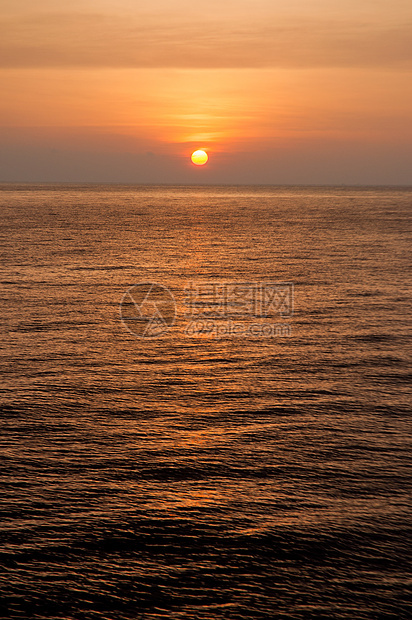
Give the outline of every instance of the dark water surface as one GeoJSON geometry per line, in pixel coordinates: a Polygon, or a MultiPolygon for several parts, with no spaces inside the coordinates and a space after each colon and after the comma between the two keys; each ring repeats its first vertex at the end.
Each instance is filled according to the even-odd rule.
{"type": "MultiPolygon", "coordinates": [[[[411,224],[412,189],[231,187],[2,186],[0,195],[2,346],[1,467],[1,617],[75,620],[160,619],[409,619],[408,590],[412,574],[408,565],[409,511],[410,398],[411,224]],[[294,283],[294,316],[280,317],[274,310],[268,320],[289,324],[291,336],[217,336],[213,333],[185,334],[185,286],[198,283],[294,283]],[[119,304],[127,288],[139,282],[153,282],[169,288],[177,301],[176,323],[158,338],[138,338],[120,321],[119,304]]],[[[249,325],[254,318],[231,307],[241,325],[249,325]]]]}

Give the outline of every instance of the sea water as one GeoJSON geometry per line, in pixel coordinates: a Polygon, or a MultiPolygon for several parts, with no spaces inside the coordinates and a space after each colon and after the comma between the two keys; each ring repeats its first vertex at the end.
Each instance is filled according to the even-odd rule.
{"type": "Polygon", "coordinates": [[[410,310],[411,188],[2,185],[0,195],[2,349],[1,457],[1,617],[68,620],[197,619],[408,619],[408,514],[410,434],[410,310]]]}

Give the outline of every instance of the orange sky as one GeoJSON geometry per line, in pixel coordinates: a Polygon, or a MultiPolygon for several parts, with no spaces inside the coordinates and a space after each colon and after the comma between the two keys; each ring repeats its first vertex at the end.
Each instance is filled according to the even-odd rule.
{"type": "Polygon", "coordinates": [[[344,0],[340,2],[296,0],[211,0],[206,3],[171,0],[75,0],[66,6],[56,0],[3,0],[0,30],[0,166],[0,181],[96,181],[188,183],[375,183],[412,184],[412,6],[409,0],[344,0]],[[189,155],[196,148],[205,148],[211,157],[202,170],[190,164],[189,155]]]}

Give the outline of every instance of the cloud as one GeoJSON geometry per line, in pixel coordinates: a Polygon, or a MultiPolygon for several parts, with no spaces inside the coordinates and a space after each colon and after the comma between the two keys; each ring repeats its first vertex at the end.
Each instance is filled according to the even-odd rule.
{"type": "Polygon", "coordinates": [[[98,14],[57,13],[7,17],[0,25],[0,68],[50,68],[69,67],[92,68],[249,68],[364,67],[385,67],[412,68],[411,23],[385,25],[379,24],[313,19],[286,18],[273,24],[257,21],[246,26],[244,21],[186,21],[182,18],[168,22],[163,18],[148,15],[130,18],[98,14]]]}

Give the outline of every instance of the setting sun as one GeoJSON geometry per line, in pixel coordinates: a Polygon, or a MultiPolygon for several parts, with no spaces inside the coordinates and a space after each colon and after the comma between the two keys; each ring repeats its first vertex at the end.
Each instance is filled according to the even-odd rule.
{"type": "Polygon", "coordinates": [[[198,150],[194,152],[193,152],[191,156],[191,159],[192,163],[198,166],[201,166],[207,163],[208,159],[208,156],[206,152],[202,150],[198,150]]]}

